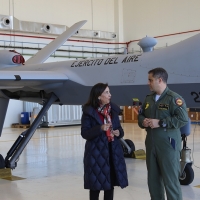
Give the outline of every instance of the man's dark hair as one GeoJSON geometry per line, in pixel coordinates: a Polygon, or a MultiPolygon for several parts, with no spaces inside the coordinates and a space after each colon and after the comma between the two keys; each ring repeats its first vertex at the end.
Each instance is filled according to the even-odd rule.
{"type": "Polygon", "coordinates": [[[147,73],[149,74],[153,74],[151,75],[155,78],[160,78],[164,81],[163,82],[167,83],[168,75],[167,71],[165,69],[161,68],[155,68],[151,70],[147,73]]]}
{"type": "Polygon", "coordinates": [[[89,98],[85,105],[83,106],[87,106],[89,105],[95,108],[99,107],[99,101],[98,97],[103,93],[108,86],[108,84],[101,83],[97,83],[97,84],[93,86],[90,92],[89,98]]]}

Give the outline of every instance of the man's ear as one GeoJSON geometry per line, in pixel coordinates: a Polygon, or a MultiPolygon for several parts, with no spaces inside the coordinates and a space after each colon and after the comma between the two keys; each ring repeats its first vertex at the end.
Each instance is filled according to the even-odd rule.
{"type": "Polygon", "coordinates": [[[162,78],[159,78],[159,83],[163,82],[162,78]]]}

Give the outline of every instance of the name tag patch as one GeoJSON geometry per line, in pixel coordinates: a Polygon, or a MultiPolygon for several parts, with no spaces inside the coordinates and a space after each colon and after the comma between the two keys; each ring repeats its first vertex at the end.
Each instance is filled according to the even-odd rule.
{"type": "Polygon", "coordinates": [[[167,104],[159,104],[159,109],[164,110],[169,110],[169,105],[167,104]]]}

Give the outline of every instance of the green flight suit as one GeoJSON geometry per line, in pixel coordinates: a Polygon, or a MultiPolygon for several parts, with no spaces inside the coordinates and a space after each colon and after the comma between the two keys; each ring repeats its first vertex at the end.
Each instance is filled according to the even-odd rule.
{"type": "Polygon", "coordinates": [[[144,118],[161,119],[164,121],[165,127],[160,127],[152,129],[149,127],[145,129],[147,133],[145,142],[146,148],[146,162],[148,173],[148,184],[151,200],[164,200],[164,187],[166,192],[167,198],[169,200],[182,200],[182,194],[179,181],[180,169],[180,161],[181,141],[181,137],[180,128],[185,125],[188,121],[188,116],[185,101],[181,96],[174,92],[170,90],[166,86],[166,88],[157,101],[155,101],[156,92],[147,96],[139,112],[138,119],[138,125],[142,128],[146,128],[142,125],[144,118]]]}

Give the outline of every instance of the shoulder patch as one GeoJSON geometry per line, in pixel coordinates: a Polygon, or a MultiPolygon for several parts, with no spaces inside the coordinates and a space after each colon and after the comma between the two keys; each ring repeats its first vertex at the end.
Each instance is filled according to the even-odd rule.
{"type": "Polygon", "coordinates": [[[183,104],[183,100],[181,98],[177,98],[175,101],[178,106],[182,106],[183,104]]]}

